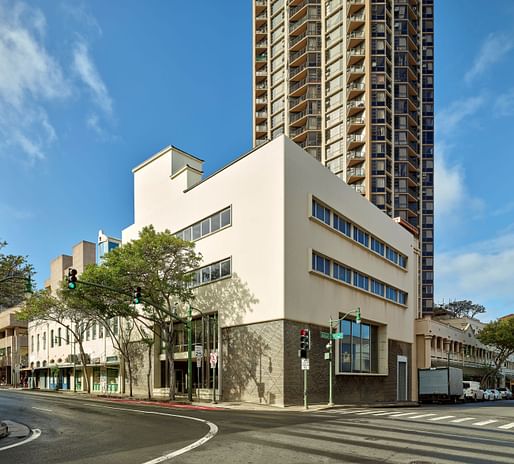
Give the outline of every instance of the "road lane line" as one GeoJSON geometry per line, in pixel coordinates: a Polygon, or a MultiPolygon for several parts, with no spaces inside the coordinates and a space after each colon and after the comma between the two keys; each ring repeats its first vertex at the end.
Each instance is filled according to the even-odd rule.
{"type": "Polygon", "coordinates": [[[166,454],[151,460],[147,461],[141,464],[157,464],[185,453],[202,445],[214,437],[218,432],[218,427],[212,422],[199,418],[174,414],[166,413],[155,411],[149,411],[126,408],[115,407],[102,405],[96,405],[85,403],[82,404],[86,406],[102,408],[123,411],[140,413],[145,414],[166,416],[201,422],[205,424],[209,427],[209,432],[198,440],[183,448],[166,454]]]}
{"type": "Polygon", "coordinates": [[[437,421],[452,418],[456,417],[452,415],[447,415],[449,416],[441,416],[433,418],[427,419],[430,421],[437,421]]]}
{"type": "Polygon", "coordinates": [[[47,412],[52,412],[52,410],[50,409],[36,407],[32,407],[32,409],[34,409],[47,412]]]}
{"type": "Polygon", "coordinates": [[[37,429],[32,429],[31,432],[32,432],[30,436],[26,439],[22,441],[0,448],[0,451],[2,451],[28,443],[38,438],[41,434],[41,430],[37,429]]]}
{"type": "Polygon", "coordinates": [[[355,413],[358,415],[375,414],[375,413],[384,412],[383,410],[379,411],[378,411],[370,410],[372,411],[367,411],[355,413]]]}
{"type": "Polygon", "coordinates": [[[411,412],[407,413],[402,413],[391,415],[390,417],[394,418],[395,417],[409,416],[412,415],[417,414],[417,412],[411,412]]]}
{"type": "Polygon", "coordinates": [[[336,414],[340,415],[356,413],[356,412],[360,412],[364,411],[361,407],[360,409],[346,410],[337,410],[339,409],[333,410],[328,410],[323,413],[327,414],[336,414]]]}
{"type": "Polygon", "coordinates": [[[428,413],[430,414],[424,414],[411,417],[408,418],[411,419],[415,419],[427,417],[431,416],[435,416],[437,414],[433,413],[428,413]]]}
{"type": "Polygon", "coordinates": [[[498,427],[500,429],[509,429],[514,428],[514,421],[513,423],[509,423],[498,427]]]}
{"type": "Polygon", "coordinates": [[[498,422],[498,420],[485,420],[480,422],[474,423],[471,425],[481,426],[490,424],[496,422],[498,422]]]}
{"type": "Polygon", "coordinates": [[[453,423],[459,423],[471,420],[475,420],[477,418],[472,417],[469,417],[465,418],[461,418],[450,421],[453,423]]]}

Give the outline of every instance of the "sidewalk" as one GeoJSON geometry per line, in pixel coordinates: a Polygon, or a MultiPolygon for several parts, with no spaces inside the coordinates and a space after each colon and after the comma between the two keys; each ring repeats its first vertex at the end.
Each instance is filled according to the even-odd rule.
{"type": "Polygon", "coordinates": [[[150,400],[143,396],[136,396],[132,398],[121,394],[107,395],[90,394],[83,392],[75,392],[67,390],[38,390],[22,389],[27,393],[46,396],[80,397],[99,401],[129,404],[137,404],[147,406],[153,406],[182,409],[213,410],[221,409],[230,410],[255,411],[299,412],[319,411],[329,409],[360,408],[382,408],[405,407],[417,407],[420,405],[416,402],[386,403],[377,402],[371,403],[361,403],[337,404],[330,406],[326,403],[309,404],[307,410],[301,405],[292,405],[284,406],[259,403],[233,402],[221,402],[213,403],[207,400],[189,402],[185,396],[178,396],[175,401],[169,401],[164,398],[157,397],[150,400]]]}

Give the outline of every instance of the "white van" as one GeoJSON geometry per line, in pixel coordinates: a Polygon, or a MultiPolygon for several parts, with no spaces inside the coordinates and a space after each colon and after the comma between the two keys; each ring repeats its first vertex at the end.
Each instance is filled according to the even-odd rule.
{"type": "Polygon", "coordinates": [[[480,383],[475,381],[463,381],[463,394],[465,400],[474,400],[472,401],[483,400],[484,395],[483,391],[480,387],[480,383]]]}

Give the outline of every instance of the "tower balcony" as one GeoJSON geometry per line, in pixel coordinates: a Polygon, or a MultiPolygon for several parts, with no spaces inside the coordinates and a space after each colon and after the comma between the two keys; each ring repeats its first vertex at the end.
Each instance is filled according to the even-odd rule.
{"type": "Polygon", "coordinates": [[[354,47],[356,48],[352,48],[347,51],[347,66],[353,66],[357,64],[364,59],[365,55],[365,47],[354,47]]]}
{"type": "Polygon", "coordinates": [[[360,181],[364,178],[366,177],[365,167],[353,167],[351,168],[347,168],[346,173],[346,182],[348,183],[352,183],[360,181]]]}
{"type": "Polygon", "coordinates": [[[353,15],[354,14],[360,10],[365,7],[365,0],[347,0],[347,14],[353,15]]]}
{"type": "Polygon", "coordinates": [[[267,112],[265,111],[257,111],[255,114],[255,120],[257,124],[261,123],[267,119],[267,112]]]}
{"type": "Polygon", "coordinates": [[[267,98],[263,97],[259,97],[255,98],[255,106],[256,110],[262,110],[267,104],[267,98]]]}
{"type": "Polygon", "coordinates": [[[347,151],[350,151],[365,144],[366,139],[364,134],[357,134],[353,133],[355,134],[348,134],[346,138],[347,144],[347,151]]]}
{"type": "Polygon", "coordinates": [[[267,31],[268,33],[267,27],[258,27],[260,28],[256,28],[255,32],[256,42],[265,39],[267,36],[267,31]]]}
{"type": "Polygon", "coordinates": [[[365,73],[365,68],[364,64],[359,64],[361,65],[356,65],[348,67],[347,70],[347,80],[348,82],[352,82],[352,81],[362,77],[365,73]]]}
{"type": "Polygon", "coordinates": [[[260,137],[266,134],[268,129],[266,124],[258,124],[260,125],[256,125],[255,132],[257,137],[260,137]]]}
{"type": "Polygon", "coordinates": [[[352,116],[354,117],[349,117],[347,120],[347,133],[352,133],[362,129],[365,125],[365,121],[364,117],[360,116],[352,116]]]}
{"type": "Polygon", "coordinates": [[[349,100],[347,103],[347,116],[352,116],[357,114],[365,110],[365,103],[364,99],[355,99],[353,100],[349,100]]]}
{"type": "Polygon", "coordinates": [[[358,13],[356,14],[350,15],[347,20],[347,32],[350,33],[361,27],[365,24],[365,14],[363,13],[358,13]]]}
{"type": "Polygon", "coordinates": [[[362,150],[351,150],[346,153],[346,163],[347,167],[351,167],[352,166],[357,165],[365,161],[365,152],[362,150]]]}
{"type": "Polygon", "coordinates": [[[266,23],[268,18],[267,19],[267,14],[266,10],[256,14],[255,19],[255,21],[256,27],[260,27],[266,23]]]}
{"type": "Polygon", "coordinates": [[[347,34],[347,48],[352,48],[356,47],[363,42],[365,38],[365,34],[364,30],[357,30],[347,34]]]}
{"type": "Polygon", "coordinates": [[[350,184],[350,185],[356,192],[361,194],[364,195],[366,194],[366,188],[365,183],[361,182],[363,183],[358,183],[350,184]]]}
{"type": "Polygon", "coordinates": [[[347,85],[347,98],[351,100],[364,93],[365,89],[365,83],[363,82],[352,82],[347,85]]]}
{"type": "Polygon", "coordinates": [[[262,40],[256,43],[256,50],[258,55],[264,53],[264,50],[267,49],[268,42],[266,41],[268,40],[262,40]]]}

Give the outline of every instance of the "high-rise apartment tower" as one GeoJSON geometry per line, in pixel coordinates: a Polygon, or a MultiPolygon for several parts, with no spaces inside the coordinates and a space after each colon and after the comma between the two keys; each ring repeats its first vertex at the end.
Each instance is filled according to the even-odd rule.
{"type": "Polygon", "coordinates": [[[391,217],[399,217],[418,229],[421,242],[421,306],[423,313],[432,312],[433,302],[433,141],[434,137],[433,18],[433,0],[253,0],[254,65],[253,70],[253,100],[254,146],[281,135],[285,134],[391,217]]]}

